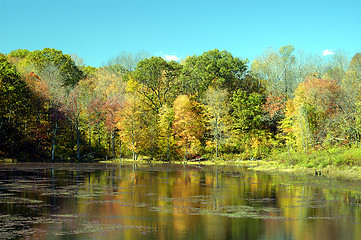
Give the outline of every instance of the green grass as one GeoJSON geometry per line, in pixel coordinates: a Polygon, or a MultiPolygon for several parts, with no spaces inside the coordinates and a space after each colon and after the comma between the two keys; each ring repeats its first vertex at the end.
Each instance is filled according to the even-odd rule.
{"type": "Polygon", "coordinates": [[[309,168],[325,168],[330,166],[343,168],[344,167],[361,167],[361,148],[331,148],[333,149],[321,150],[314,150],[306,152],[301,151],[299,152],[290,152],[290,153],[286,151],[272,155],[269,159],[271,159],[281,164],[292,166],[301,166],[309,168]]]}
{"type": "Polygon", "coordinates": [[[306,152],[287,152],[287,150],[277,152],[263,161],[269,164],[260,164],[255,170],[267,172],[285,172],[295,174],[308,174],[315,175],[315,171],[319,171],[324,176],[331,178],[346,180],[354,180],[361,181],[361,148],[345,148],[339,147],[335,148],[320,150],[314,150],[306,152]]]}

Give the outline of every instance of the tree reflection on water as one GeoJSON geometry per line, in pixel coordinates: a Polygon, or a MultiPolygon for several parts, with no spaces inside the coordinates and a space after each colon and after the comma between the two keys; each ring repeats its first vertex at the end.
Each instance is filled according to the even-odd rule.
{"type": "Polygon", "coordinates": [[[184,239],[361,239],[361,230],[360,187],[356,185],[339,183],[322,178],[311,177],[294,177],[283,175],[269,175],[235,168],[197,167],[170,165],[143,166],[139,167],[94,164],[90,165],[50,164],[18,164],[14,165],[0,165],[0,238],[13,239],[28,237],[34,239],[184,239]]]}

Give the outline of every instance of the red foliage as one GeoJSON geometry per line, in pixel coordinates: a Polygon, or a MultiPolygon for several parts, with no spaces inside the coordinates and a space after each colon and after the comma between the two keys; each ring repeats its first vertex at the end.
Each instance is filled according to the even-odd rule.
{"type": "Polygon", "coordinates": [[[285,110],[285,105],[286,99],[284,94],[279,94],[271,92],[267,98],[266,97],[266,102],[263,106],[263,107],[269,114],[271,119],[272,118],[276,116],[284,116],[285,110]]]}
{"type": "Polygon", "coordinates": [[[114,96],[112,97],[108,97],[106,101],[103,103],[102,107],[102,111],[104,114],[105,120],[105,124],[107,128],[109,131],[113,131],[115,129],[116,123],[116,113],[122,106],[122,102],[121,98],[114,96]]]}
{"type": "Polygon", "coordinates": [[[88,113],[90,116],[90,120],[94,123],[96,124],[99,123],[103,114],[103,108],[104,110],[103,104],[104,106],[104,101],[99,97],[95,95],[93,95],[88,105],[87,109],[88,113]]]}

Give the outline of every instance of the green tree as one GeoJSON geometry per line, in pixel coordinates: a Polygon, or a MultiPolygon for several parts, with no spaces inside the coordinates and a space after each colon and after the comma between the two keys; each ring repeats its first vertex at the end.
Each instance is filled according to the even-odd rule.
{"type": "Polygon", "coordinates": [[[24,130],[24,120],[26,120],[29,109],[29,90],[26,86],[25,82],[21,81],[20,75],[17,71],[14,65],[11,64],[3,54],[0,54],[0,151],[4,151],[5,153],[17,155],[21,151],[21,145],[18,140],[23,138],[22,133],[24,130]]]}
{"type": "Polygon", "coordinates": [[[51,63],[55,65],[61,72],[65,78],[63,84],[68,85],[74,85],[80,81],[83,77],[83,73],[75,64],[70,55],[64,54],[60,50],[45,48],[46,49],[33,51],[27,54],[25,59],[25,63],[34,65],[35,69],[36,69],[37,73],[41,72],[47,64],[51,63]]]}
{"type": "Polygon", "coordinates": [[[172,103],[176,96],[177,90],[179,86],[178,77],[180,73],[181,65],[173,61],[169,62],[160,57],[152,57],[148,59],[145,59],[139,62],[134,72],[133,76],[135,81],[139,83],[139,87],[137,90],[144,98],[145,102],[150,106],[157,115],[160,109],[164,104],[168,103],[172,103]]]}
{"type": "Polygon", "coordinates": [[[10,52],[8,56],[18,58],[24,58],[30,53],[29,50],[25,49],[16,49],[18,50],[14,50],[10,52]]]}
{"type": "Polygon", "coordinates": [[[183,91],[187,93],[192,94],[201,98],[210,86],[226,89],[232,91],[237,88],[238,88],[242,81],[242,78],[247,68],[246,66],[246,62],[236,57],[233,57],[231,53],[225,50],[221,51],[214,49],[204,53],[201,55],[188,57],[184,62],[184,66],[182,72],[182,79],[183,91]]]}
{"type": "Polygon", "coordinates": [[[168,106],[169,105],[163,105],[161,109],[160,110],[158,121],[158,128],[160,132],[159,135],[162,158],[164,158],[164,154],[167,160],[169,163],[170,159],[171,149],[173,148],[174,142],[174,136],[172,127],[174,120],[174,110],[173,108],[168,106]],[[166,149],[166,152],[164,152],[164,149],[166,149]]]}
{"type": "Polygon", "coordinates": [[[230,125],[231,131],[231,138],[230,140],[235,152],[244,153],[246,157],[259,157],[268,152],[269,150],[270,138],[270,134],[265,126],[263,118],[264,114],[264,110],[263,106],[264,102],[264,98],[261,94],[254,92],[248,93],[239,89],[238,91],[234,92],[231,103],[231,121],[230,125]]]}

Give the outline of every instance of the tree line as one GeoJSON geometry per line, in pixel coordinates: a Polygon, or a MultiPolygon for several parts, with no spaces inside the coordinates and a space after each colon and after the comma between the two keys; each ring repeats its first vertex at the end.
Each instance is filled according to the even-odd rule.
{"type": "Polygon", "coordinates": [[[326,57],[296,52],[294,46],[286,45],[277,50],[269,49],[250,64],[245,60],[235,57],[229,52],[216,49],[188,57],[180,62],[170,61],[143,52],[135,53],[122,53],[102,67],[85,66],[78,57],[65,54],[59,50],[47,48],[34,51],[19,49],[6,54],[0,54],[0,157],[9,157],[21,160],[45,159],[60,160],[88,160],[94,158],[143,158],[168,161],[204,157],[221,157],[237,155],[243,159],[263,158],[275,151],[308,151],[337,146],[357,147],[360,140],[361,118],[359,113],[361,109],[360,98],[361,54],[357,53],[350,60],[342,51],[326,57]]]}

